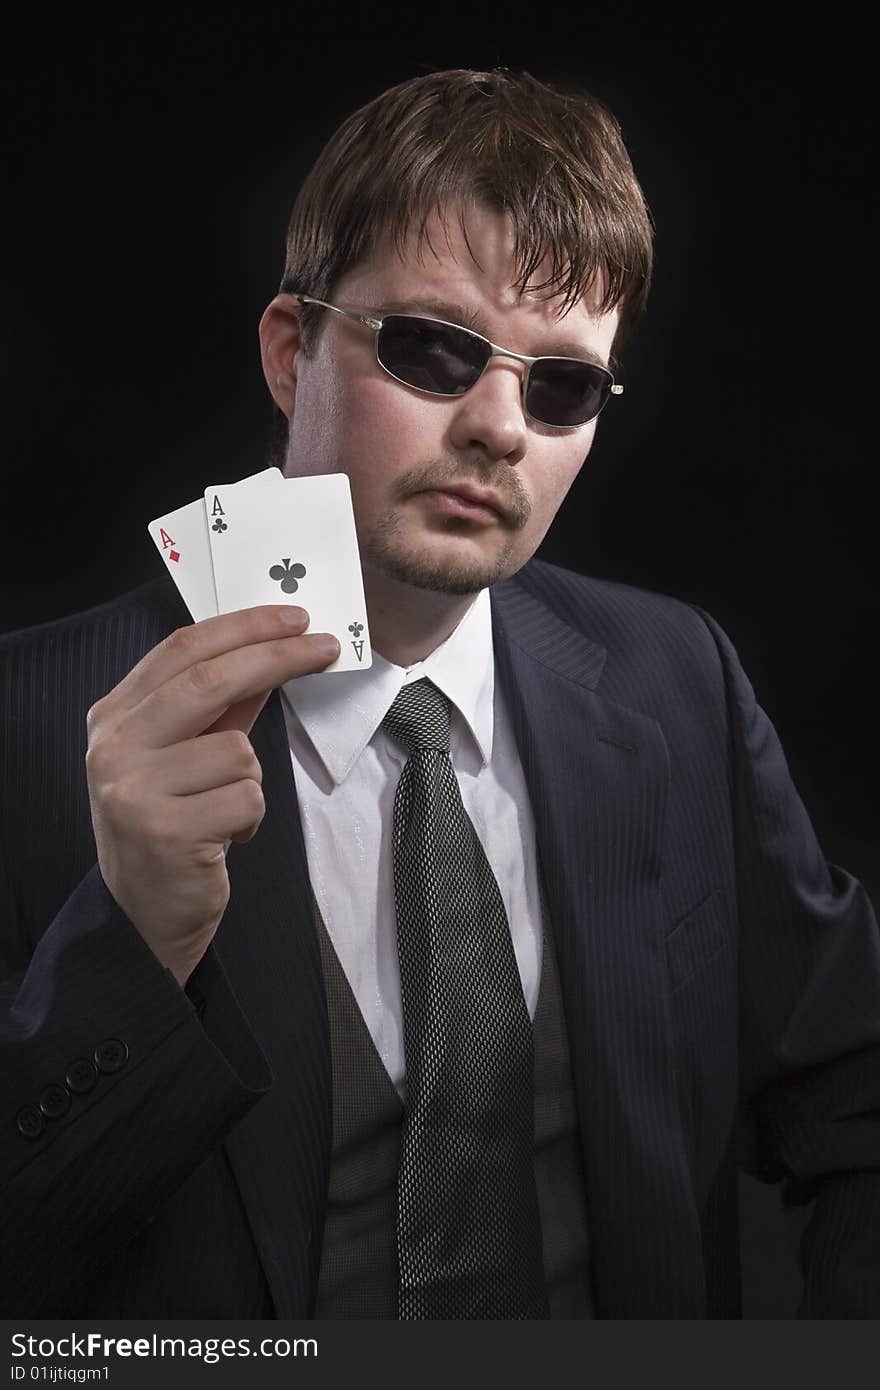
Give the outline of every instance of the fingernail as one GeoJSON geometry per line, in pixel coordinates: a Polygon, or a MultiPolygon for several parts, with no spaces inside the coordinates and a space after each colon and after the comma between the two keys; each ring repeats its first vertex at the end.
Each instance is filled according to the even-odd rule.
{"type": "Polygon", "coordinates": [[[336,657],[341,653],[341,648],[337,639],[330,634],[319,633],[317,634],[307,634],[305,638],[319,655],[336,657]]]}
{"type": "Polygon", "coordinates": [[[303,608],[291,605],[287,605],[278,610],[279,621],[286,626],[302,629],[307,624],[309,615],[303,608]]]}

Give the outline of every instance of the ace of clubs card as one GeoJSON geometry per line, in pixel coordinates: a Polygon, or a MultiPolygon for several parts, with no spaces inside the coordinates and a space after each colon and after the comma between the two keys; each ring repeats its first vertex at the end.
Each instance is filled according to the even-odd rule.
{"type": "Polygon", "coordinates": [[[262,604],[294,603],[309,612],[309,632],[331,632],[340,642],[341,656],[325,670],[329,672],[365,669],[372,664],[361,568],[348,476],[343,473],[283,479],[270,487],[251,478],[237,484],[211,486],[204,491],[204,507],[219,614],[262,604]]]}

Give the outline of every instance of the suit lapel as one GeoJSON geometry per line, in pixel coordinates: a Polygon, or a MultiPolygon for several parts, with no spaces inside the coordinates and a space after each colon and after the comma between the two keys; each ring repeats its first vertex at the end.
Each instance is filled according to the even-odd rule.
{"type": "Polygon", "coordinates": [[[253,728],[250,738],[262,767],[266,815],[255,837],[245,845],[231,845],[227,859],[231,888],[230,902],[214,943],[235,994],[269,1062],[273,1077],[271,1089],[227,1137],[226,1148],[246,1209],[279,1318],[302,1317],[311,1304],[318,1273],[331,1146],[331,1059],[325,996],[306,857],[280,694],[274,691],[253,728]]]}
{"type": "Polygon", "coordinates": [[[510,710],[531,801],[561,979],[587,1180],[593,1279],[600,1316],[701,1317],[705,1308],[699,1223],[687,1161],[677,1095],[660,888],[663,825],[669,773],[666,743],[657,721],[605,698],[597,691],[606,663],[606,651],[567,625],[515,580],[491,590],[497,672],[510,710]]]}

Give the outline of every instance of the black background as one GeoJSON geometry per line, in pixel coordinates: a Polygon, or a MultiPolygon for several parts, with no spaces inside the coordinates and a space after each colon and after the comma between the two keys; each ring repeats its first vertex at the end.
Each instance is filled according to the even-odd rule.
{"type": "MultiPolygon", "coordinates": [[[[206,481],[239,478],[264,466],[268,403],[255,328],[281,277],[286,220],[301,178],[341,118],[392,84],[433,68],[505,65],[594,90],[617,115],[657,226],[655,281],[647,315],[622,364],[626,395],[608,404],[589,460],[539,553],[552,562],[675,595],[708,609],[728,631],[784,743],[791,769],[828,857],[851,870],[880,899],[874,663],[878,590],[869,417],[876,407],[873,374],[873,48],[863,27],[840,6],[815,30],[803,15],[739,9],[730,16],[565,13],[550,6],[482,13],[472,6],[359,12],[328,5],[207,18],[182,11],[61,30],[32,20],[5,46],[2,250],[2,631],[39,623],[95,604],[160,573],[161,562],[145,531],[147,521],[201,494],[206,481]]],[[[744,1179],[745,1306],[748,1317],[791,1316],[799,1282],[774,1192],[744,1179]]]]}

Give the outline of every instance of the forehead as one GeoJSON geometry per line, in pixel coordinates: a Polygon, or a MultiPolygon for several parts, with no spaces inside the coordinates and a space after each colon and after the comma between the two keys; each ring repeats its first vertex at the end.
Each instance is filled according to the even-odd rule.
{"type": "Polygon", "coordinates": [[[430,215],[421,240],[416,226],[409,229],[404,245],[398,249],[387,232],[370,256],[343,276],[334,292],[375,311],[411,310],[449,319],[492,338],[502,323],[513,322],[524,332],[553,336],[553,343],[544,342],[541,350],[576,356],[598,334],[610,344],[618,318],[616,309],[602,316],[598,310],[603,288],[600,275],[585,295],[566,310],[562,296],[547,288],[537,291],[535,287],[551,277],[552,263],[548,256],[535,269],[525,287],[518,287],[513,220],[504,211],[476,204],[462,213],[457,206],[446,209],[444,218],[437,209],[430,215]]]}

